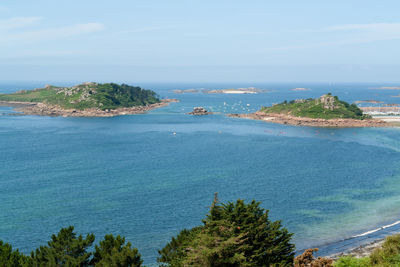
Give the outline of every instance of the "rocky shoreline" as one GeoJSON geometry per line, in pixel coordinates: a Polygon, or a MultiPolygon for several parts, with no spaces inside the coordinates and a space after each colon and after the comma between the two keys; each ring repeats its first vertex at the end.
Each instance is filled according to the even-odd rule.
{"type": "Polygon", "coordinates": [[[345,251],[327,256],[327,258],[332,258],[330,259],[336,260],[341,257],[346,256],[350,256],[358,258],[365,257],[369,256],[376,248],[380,248],[384,242],[386,240],[384,239],[378,239],[364,245],[359,246],[345,251]]]}
{"type": "Polygon", "coordinates": [[[75,109],[65,109],[59,106],[55,105],[51,105],[43,103],[27,102],[5,101],[0,101],[0,105],[7,106],[12,106],[17,111],[22,112],[18,115],[30,115],[51,116],[55,117],[59,116],[66,117],[111,117],[123,115],[140,114],[147,112],[151,110],[167,106],[172,102],[180,102],[176,99],[164,99],[159,103],[157,103],[144,106],[137,106],[133,107],[104,110],[92,108],[83,110],[75,109]]]}
{"type": "Polygon", "coordinates": [[[248,114],[228,114],[228,116],[235,118],[244,118],[258,120],[275,123],[290,125],[302,126],[321,127],[353,128],[359,127],[390,127],[393,126],[389,123],[381,120],[375,119],[366,119],[362,120],[352,119],[320,119],[301,117],[297,117],[285,114],[267,113],[261,112],[257,112],[248,114]]]}

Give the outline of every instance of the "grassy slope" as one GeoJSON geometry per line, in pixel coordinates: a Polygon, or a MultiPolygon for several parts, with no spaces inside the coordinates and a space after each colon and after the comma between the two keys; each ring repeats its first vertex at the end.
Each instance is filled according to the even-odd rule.
{"type": "Polygon", "coordinates": [[[160,101],[155,92],[123,84],[119,85],[111,83],[107,83],[105,84],[84,84],[65,88],[52,86],[40,89],[19,92],[11,94],[0,94],[0,100],[5,101],[38,102],[59,105],[64,108],[71,108],[83,110],[89,108],[112,109],[123,107],[141,106],[160,102],[160,101]]]}
{"type": "Polygon", "coordinates": [[[299,117],[318,118],[326,119],[343,118],[364,119],[370,117],[363,114],[361,110],[354,104],[348,104],[347,102],[341,101],[335,96],[335,109],[333,110],[325,109],[323,104],[317,99],[308,99],[303,103],[296,103],[293,101],[289,102],[285,102],[275,105],[271,107],[264,107],[260,110],[267,113],[273,113],[286,114],[299,117]]]}

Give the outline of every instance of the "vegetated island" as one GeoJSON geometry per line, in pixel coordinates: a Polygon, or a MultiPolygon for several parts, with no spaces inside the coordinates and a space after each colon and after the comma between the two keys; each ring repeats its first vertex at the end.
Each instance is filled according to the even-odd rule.
{"type": "Polygon", "coordinates": [[[137,87],[124,84],[106,83],[103,84],[91,82],[88,82],[70,87],[61,87],[46,85],[45,87],[32,90],[24,90],[9,94],[0,94],[0,105],[13,106],[16,110],[28,115],[60,116],[69,117],[109,117],[121,115],[135,114],[144,113],[150,110],[168,105],[171,102],[177,102],[177,99],[166,99],[160,100],[155,92],[137,87]]]}
{"type": "Polygon", "coordinates": [[[391,125],[384,121],[372,118],[371,116],[364,114],[362,110],[355,104],[350,104],[344,101],[339,100],[337,96],[333,96],[329,93],[315,99],[301,99],[293,100],[289,102],[285,101],[279,104],[276,104],[270,107],[263,107],[257,112],[249,114],[228,114],[232,117],[236,117],[254,119],[276,123],[303,126],[326,127],[388,127],[391,125]]]}

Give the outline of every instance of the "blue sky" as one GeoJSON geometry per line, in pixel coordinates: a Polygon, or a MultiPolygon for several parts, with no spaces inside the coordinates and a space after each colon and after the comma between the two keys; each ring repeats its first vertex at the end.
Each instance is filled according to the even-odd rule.
{"type": "Polygon", "coordinates": [[[157,82],[273,82],[277,81],[334,82],[400,82],[400,54],[398,50],[400,46],[400,2],[396,0],[389,1],[353,0],[319,1],[225,0],[125,0],[104,1],[100,0],[47,0],[1,0],[0,5],[0,80],[118,81],[157,82]]]}

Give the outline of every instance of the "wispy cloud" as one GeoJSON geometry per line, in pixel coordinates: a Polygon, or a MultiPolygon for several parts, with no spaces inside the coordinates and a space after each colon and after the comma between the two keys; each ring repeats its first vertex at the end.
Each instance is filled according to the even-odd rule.
{"type": "Polygon", "coordinates": [[[379,41],[400,40],[400,23],[371,23],[369,24],[354,24],[338,25],[315,30],[311,30],[299,31],[306,34],[317,34],[321,34],[320,41],[310,43],[285,46],[274,48],[271,50],[291,50],[312,48],[332,46],[359,44],[379,41]],[[330,36],[330,33],[335,33],[335,35],[330,36]]]}
{"type": "Polygon", "coordinates": [[[371,23],[369,24],[355,24],[339,25],[325,28],[321,31],[347,31],[354,30],[359,31],[380,32],[386,32],[399,33],[400,29],[400,23],[371,23]]]}
{"type": "Polygon", "coordinates": [[[60,48],[56,47],[51,49],[42,49],[38,48],[34,49],[23,49],[16,51],[10,51],[8,54],[0,53],[0,62],[10,62],[7,64],[29,64],[34,62],[36,65],[39,60],[42,63],[52,62],[56,64],[61,60],[65,62],[73,61],[77,59],[93,55],[93,50],[85,48],[76,47],[66,48],[60,48]]]}
{"type": "Polygon", "coordinates": [[[117,34],[124,34],[135,33],[150,32],[162,30],[168,28],[166,27],[148,27],[146,28],[142,28],[126,30],[117,32],[117,34]]]}
{"type": "Polygon", "coordinates": [[[9,8],[2,6],[0,6],[0,12],[8,12],[11,10],[9,8]]]}
{"type": "Polygon", "coordinates": [[[41,20],[41,17],[15,17],[13,18],[5,19],[1,19],[0,22],[0,30],[8,30],[12,29],[23,28],[31,25],[41,20]]]}
{"type": "Polygon", "coordinates": [[[43,41],[64,39],[69,38],[75,36],[79,36],[91,33],[102,31],[104,28],[103,24],[99,23],[87,23],[83,24],[77,24],[68,26],[36,30],[31,30],[14,33],[4,33],[0,35],[0,44],[12,44],[18,42],[34,42],[43,41]]]}

